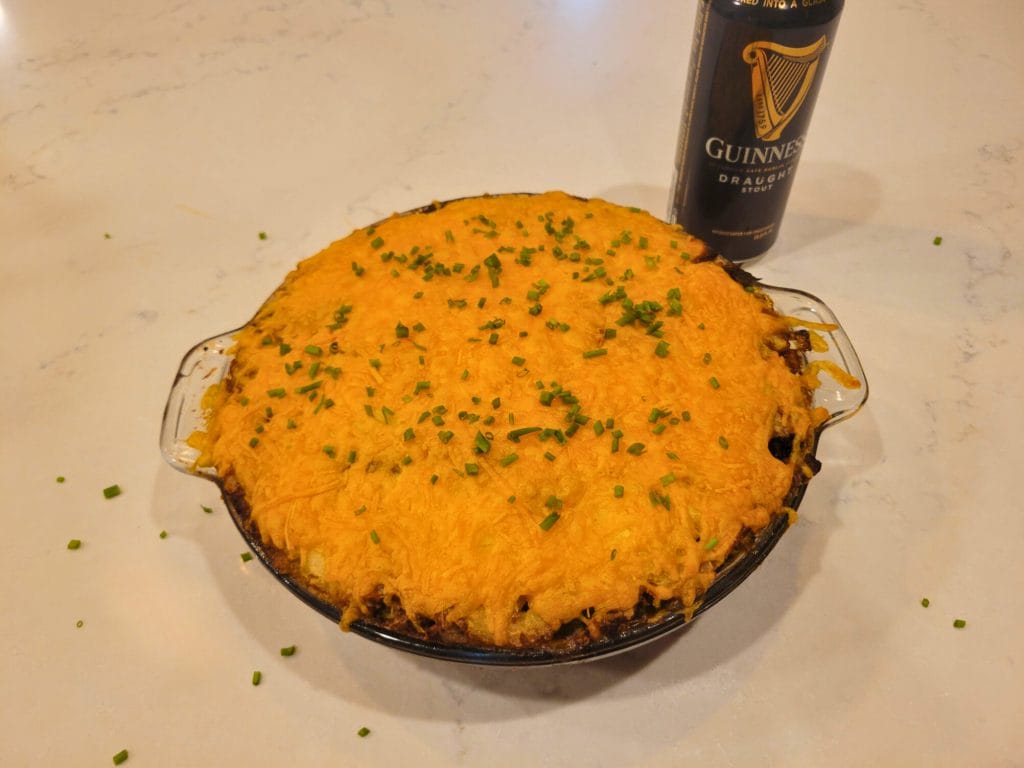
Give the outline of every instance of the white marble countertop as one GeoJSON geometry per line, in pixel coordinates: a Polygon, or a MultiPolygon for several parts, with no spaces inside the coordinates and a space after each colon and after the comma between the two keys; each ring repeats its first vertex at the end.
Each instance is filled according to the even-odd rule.
{"type": "Polygon", "coordinates": [[[4,328],[0,410],[0,485],[4,500],[0,598],[0,765],[105,765],[125,747],[132,765],[674,765],[1024,765],[1024,516],[1016,481],[1024,465],[1024,243],[1022,160],[1024,149],[1024,15],[1017,0],[862,0],[848,3],[779,241],[751,270],[768,282],[810,290],[832,305],[858,350],[871,383],[871,400],[859,416],[826,433],[799,522],[747,583],[684,632],[624,656],[558,669],[489,670],[417,659],[341,632],[286,593],[257,562],[240,562],[244,547],[212,485],[172,471],[156,448],[162,410],[180,358],[194,342],[243,323],[296,260],[394,210],[470,193],[557,189],[665,211],[695,2],[604,0],[499,1],[157,0],[0,0],[0,319],[4,328]],[[107,501],[100,491],[115,482],[124,494],[107,501]]]}

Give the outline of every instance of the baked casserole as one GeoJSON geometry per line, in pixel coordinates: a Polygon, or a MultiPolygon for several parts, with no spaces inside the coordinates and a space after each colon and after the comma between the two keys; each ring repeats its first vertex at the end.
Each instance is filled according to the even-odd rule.
{"type": "Polygon", "coordinates": [[[688,234],[636,209],[554,193],[468,198],[399,215],[353,233],[299,264],[234,338],[230,371],[204,395],[205,427],[191,436],[199,467],[214,470],[225,493],[244,513],[278,568],[338,610],[343,630],[358,620],[450,644],[503,648],[542,647],[570,627],[579,629],[578,643],[596,639],[647,608],[672,603],[692,612],[736,546],[792,512],[786,502],[813,472],[816,429],[829,414],[811,404],[817,373],[804,359],[817,334],[778,313],[756,284],[688,234]]]}

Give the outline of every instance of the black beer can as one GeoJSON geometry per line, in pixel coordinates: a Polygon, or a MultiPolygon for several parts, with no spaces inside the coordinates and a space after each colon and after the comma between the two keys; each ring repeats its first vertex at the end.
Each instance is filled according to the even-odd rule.
{"type": "Polygon", "coordinates": [[[776,239],[845,0],[699,0],[668,218],[731,260],[744,261],[763,254],[776,239]]]}

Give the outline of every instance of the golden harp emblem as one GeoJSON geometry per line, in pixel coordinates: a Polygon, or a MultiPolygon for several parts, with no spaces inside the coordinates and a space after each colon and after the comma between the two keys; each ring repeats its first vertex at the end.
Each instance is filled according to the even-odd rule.
{"type": "Polygon", "coordinates": [[[805,47],[796,48],[765,41],[755,41],[745,47],[742,56],[751,68],[755,131],[757,137],[765,141],[775,141],[799,111],[813,82],[821,55],[827,46],[827,39],[823,35],[818,41],[805,47]]]}

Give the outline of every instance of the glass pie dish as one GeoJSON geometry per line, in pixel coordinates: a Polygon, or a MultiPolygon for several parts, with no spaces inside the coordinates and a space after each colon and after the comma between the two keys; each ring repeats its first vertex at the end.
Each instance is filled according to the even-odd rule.
{"type": "MultiPolygon", "coordinates": [[[[507,647],[455,642],[416,632],[416,628],[398,629],[372,618],[361,618],[346,626],[354,633],[393,648],[443,660],[484,665],[513,666],[545,665],[584,661],[635,648],[679,629],[728,595],[762,563],[788,528],[792,517],[783,510],[758,532],[748,532],[735,543],[727,558],[715,571],[714,579],[696,603],[685,606],[677,599],[659,603],[642,599],[630,615],[602,627],[598,637],[591,636],[581,620],[569,621],[544,643],[527,647],[507,647]]],[[[277,579],[298,598],[335,623],[342,620],[342,611],[293,567],[288,555],[263,541],[242,494],[230,488],[212,467],[197,466],[199,451],[188,442],[193,432],[205,430],[204,394],[229,375],[232,366],[236,329],[200,342],[186,354],[179,367],[164,412],[160,444],[165,459],[177,470],[216,483],[234,522],[249,547],[277,579]]],[[[745,286],[753,285],[771,300],[777,312],[812,330],[806,360],[816,371],[821,384],[813,390],[813,404],[829,414],[816,428],[811,445],[802,450],[805,465],[815,470],[818,465],[814,456],[822,431],[854,415],[865,403],[869,390],[853,345],[829,308],[821,300],[803,291],[762,285],[736,265],[722,263],[732,279],[745,286]]],[[[798,471],[782,507],[796,511],[804,495],[809,478],[798,471]]]]}

